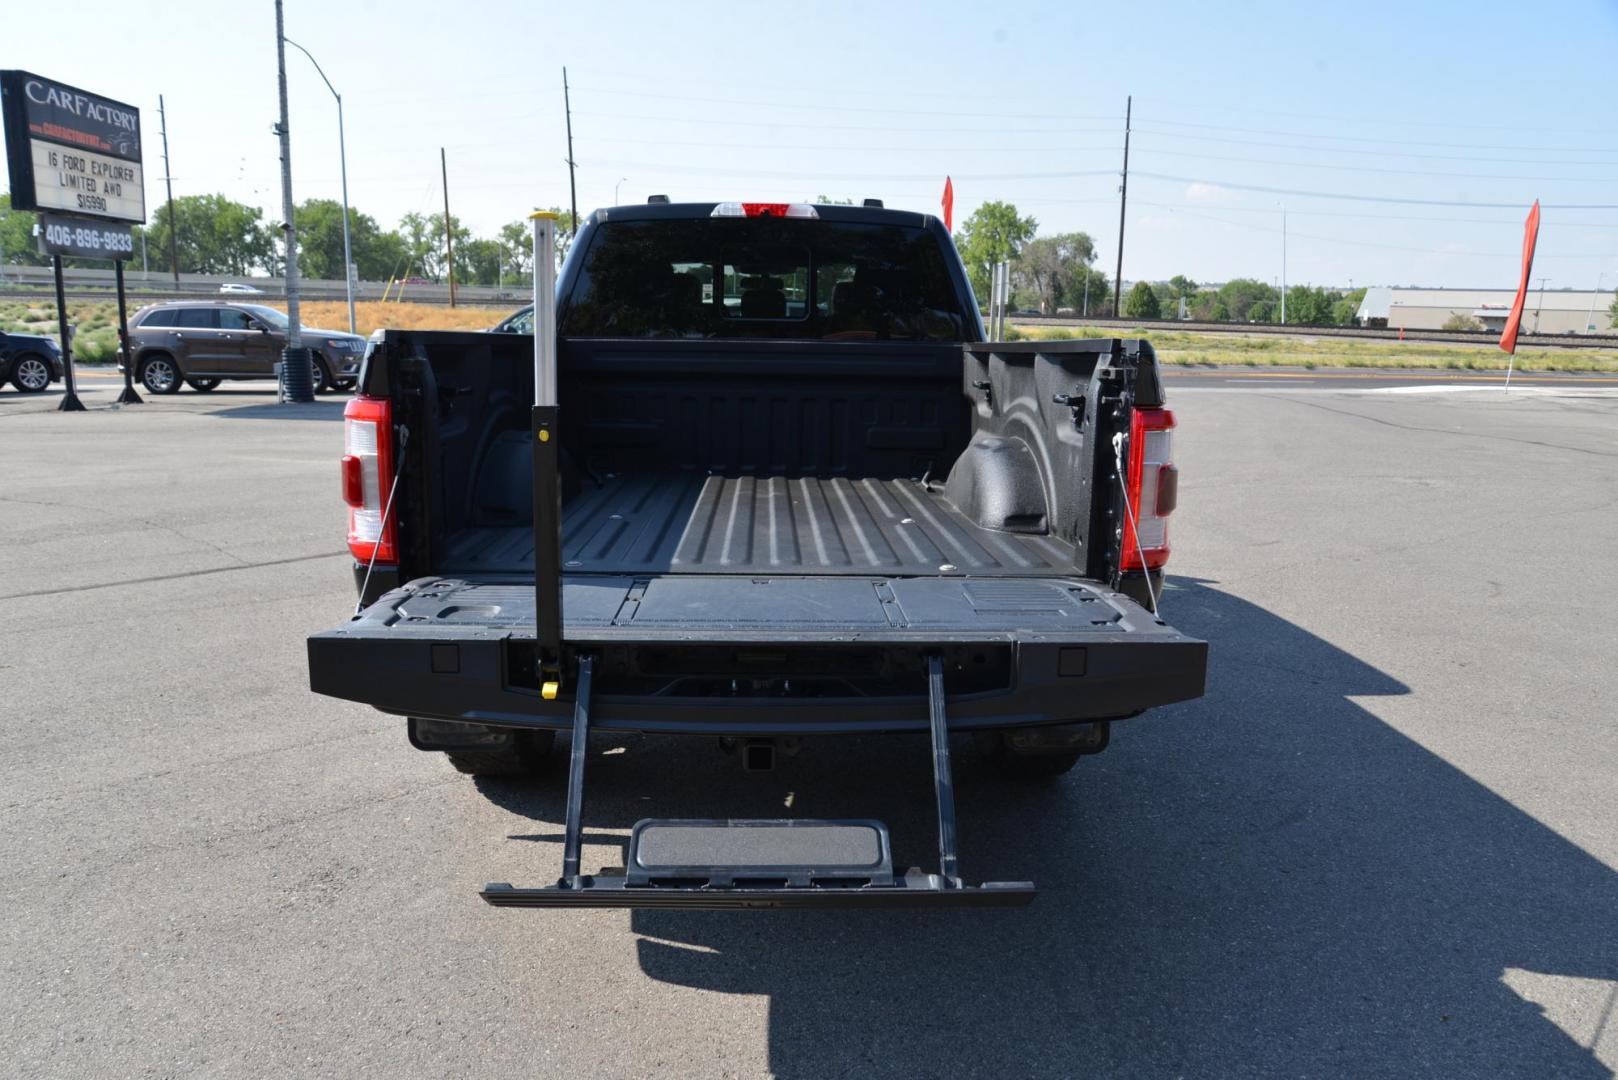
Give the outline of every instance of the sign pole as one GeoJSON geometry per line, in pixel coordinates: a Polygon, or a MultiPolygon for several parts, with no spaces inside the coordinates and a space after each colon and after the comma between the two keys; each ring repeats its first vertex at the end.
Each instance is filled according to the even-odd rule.
{"type": "Polygon", "coordinates": [[[119,339],[124,379],[124,388],[117,399],[117,403],[123,405],[144,403],[142,399],[133,387],[133,366],[129,345],[124,268],[124,259],[114,259],[119,325],[119,339]]]}
{"type": "Polygon", "coordinates": [[[64,367],[66,392],[58,408],[62,412],[87,411],[76,392],[76,384],[64,289],[62,256],[56,253],[53,257],[54,280],[60,339],[64,367]]]}

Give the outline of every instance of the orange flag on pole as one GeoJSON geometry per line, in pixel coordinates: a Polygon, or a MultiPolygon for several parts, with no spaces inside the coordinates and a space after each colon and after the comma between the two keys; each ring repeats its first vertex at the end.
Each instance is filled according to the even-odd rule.
{"type": "Polygon", "coordinates": [[[1526,220],[1520,281],[1516,296],[1499,343],[1500,348],[1514,356],[1521,320],[1524,312],[1527,291],[1529,286],[1540,220],[1540,205],[1537,199],[1526,220]]]}
{"type": "Polygon", "coordinates": [[[942,217],[947,231],[953,232],[952,224],[954,199],[952,181],[947,175],[941,202],[942,217]]]}

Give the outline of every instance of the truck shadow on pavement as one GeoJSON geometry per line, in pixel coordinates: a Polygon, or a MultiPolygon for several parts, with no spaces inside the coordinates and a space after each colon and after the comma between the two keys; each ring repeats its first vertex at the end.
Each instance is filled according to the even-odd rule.
{"type": "MultiPolygon", "coordinates": [[[[956,756],[963,873],[969,880],[1034,879],[1041,893],[1029,909],[934,912],[631,912],[641,970],[666,984],[769,998],[769,1065],[777,1076],[1059,1076],[1091,1073],[1610,1076],[1589,1048],[1618,1023],[1610,987],[1586,988],[1576,1016],[1553,1019],[1518,991],[1571,978],[1618,980],[1618,880],[1609,868],[1364,710],[1350,698],[1408,693],[1405,685],[1306,631],[1203,581],[1177,578],[1165,603],[1177,627],[1212,641],[1208,697],[1116,725],[1112,748],[1046,787],[1004,783],[958,738],[956,756]]],[[[899,865],[936,863],[926,744],[918,738],[875,738],[814,744],[770,774],[745,774],[704,743],[602,736],[593,741],[585,816],[591,844],[645,816],[875,816],[891,825],[899,865]]],[[[562,763],[543,788],[481,783],[489,798],[543,822],[560,822],[562,763]]],[[[559,858],[559,826],[538,833],[547,883],[559,858]]]]}

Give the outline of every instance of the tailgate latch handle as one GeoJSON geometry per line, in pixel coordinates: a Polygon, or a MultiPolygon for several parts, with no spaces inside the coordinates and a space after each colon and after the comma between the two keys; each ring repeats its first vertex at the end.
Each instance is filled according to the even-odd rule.
{"type": "Polygon", "coordinates": [[[1086,407],[1086,397],[1081,394],[1055,393],[1052,398],[1054,404],[1071,407],[1074,427],[1079,430],[1083,430],[1086,407]]]}

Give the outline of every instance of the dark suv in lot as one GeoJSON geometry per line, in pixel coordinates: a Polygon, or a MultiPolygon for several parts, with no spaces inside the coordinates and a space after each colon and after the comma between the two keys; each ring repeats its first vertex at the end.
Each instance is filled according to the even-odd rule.
{"type": "MultiPolygon", "coordinates": [[[[263,305],[209,301],[152,304],[136,313],[129,325],[136,377],[148,391],[161,394],[178,392],[182,382],[199,391],[211,391],[225,379],[261,379],[273,377],[286,342],[287,317],[280,311],[263,305]]],[[[303,326],[301,343],[312,352],[316,388],[321,391],[346,390],[353,386],[365,346],[364,337],[303,326]]]]}
{"type": "Polygon", "coordinates": [[[64,374],[61,353],[55,341],[48,337],[0,332],[0,387],[9,381],[20,391],[26,393],[37,393],[45,390],[51,382],[60,381],[64,374]]]}

